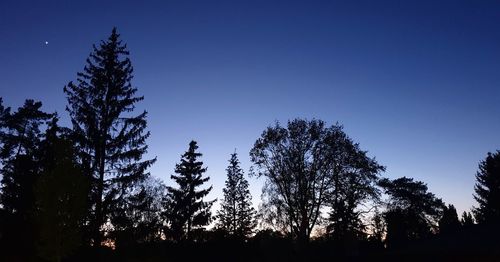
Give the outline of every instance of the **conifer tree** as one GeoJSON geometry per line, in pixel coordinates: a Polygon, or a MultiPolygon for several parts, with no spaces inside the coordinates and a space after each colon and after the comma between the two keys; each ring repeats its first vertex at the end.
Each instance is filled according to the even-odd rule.
{"type": "Polygon", "coordinates": [[[495,153],[488,153],[487,157],[479,165],[479,170],[476,175],[476,181],[474,199],[478,202],[479,206],[473,209],[474,216],[477,223],[495,223],[500,224],[500,150],[495,153]]]}
{"type": "Polygon", "coordinates": [[[464,211],[460,220],[461,225],[466,227],[474,225],[474,220],[473,216],[470,212],[464,211]]]}
{"type": "Polygon", "coordinates": [[[456,209],[453,205],[449,204],[451,205],[445,206],[444,206],[443,210],[443,214],[440,220],[439,221],[439,232],[442,233],[446,233],[453,232],[457,231],[460,227],[460,223],[456,209]]]}
{"type": "Polygon", "coordinates": [[[208,181],[210,177],[202,177],[208,168],[203,167],[203,162],[198,160],[203,154],[196,152],[198,148],[196,141],[191,141],[187,152],[182,155],[180,164],[176,164],[175,173],[179,175],[172,175],[171,177],[177,184],[179,188],[167,187],[167,218],[170,224],[170,233],[172,238],[177,241],[186,240],[190,240],[194,229],[208,225],[211,220],[211,206],[215,200],[209,201],[202,200],[211,191],[212,186],[205,189],[197,189],[208,181]]]}
{"type": "Polygon", "coordinates": [[[16,112],[10,113],[9,108],[1,110],[2,126],[1,146],[0,150],[1,182],[1,191],[0,200],[3,211],[1,224],[2,230],[0,238],[9,241],[3,241],[5,251],[13,252],[20,251],[29,253],[34,251],[35,228],[34,218],[35,204],[34,187],[40,173],[40,142],[43,136],[40,128],[51,115],[41,111],[42,103],[31,100],[26,100],[24,104],[16,112]]]}
{"type": "Polygon", "coordinates": [[[225,183],[225,188],[223,189],[224,197],[222,201],[220,210],[217,213],[217,227],[229,235],[238,239],[243,239],[250,236],[255,225],[255,212],[251,202],[251,195],[249,189],[249,184],[244,176],[243,171],[240,167],[238,158],[236,153],[232,153],[229,161],[229,165],[226,170],[227,172],[227,179],[225,183]]]}
{"type": "Polygon", "coordinates": [[[126,46],[119,38],[115,27],[108,39],[95,46],[87,60],[83,72],[78,73],[77,83],[70,82],[64,88],[68,102],[67,110],[70,115],[73,127],[72,134],[78,150],[80,164],[83,169],[83,173],[92,179],[90,199],[91,208],[89,220],[91,235],[91,243],[96,246],[101,245],[105,233],[102,229],[105,224],[110,221],[114,209],[125,206],[120,204],[134,191],[134,185],[148,177],[147,168],[154,163],[156,159],[143,160],[142,156],[147,152],[146,140],[150,134],[146,129],[146,110],[134,116],[133,112],[137,103],[143,100],[143,96],[136,96],[137,89],[131,85],[133,69],[126,46]]]}
{"type": "Polygon", "coordinates": [[[17,111],[11,114],[5,111],[3,115],[5,132],[2,136],[2,147],[0,151],[0,156],[2,167],[1,171],[2,179],[2,189],[1,202],[4,210],[12,214],[19,214],[25,219],[31,215],[34,203],[33,188],[38,174],[40,170],[38,152],[42,135],[40,128],[51,116],[51,115],[40,110],[43,103],[28,99],[17,111]]]}
{"type": "Polygon", "coordinates": [[[88,177],[83,175],[76,161],[73,143],[63,133],[64,129],[59,127],[57,123],[58,119],[55,115],[50,123],[40,147],[41,157],[41,173],[35,185],[36,209],[36,219],[38,227],[37,246],[38,255],[50,261],[60,261],[78,248],[82,243],[82,226],[84,222],[89,183],[88,177]]]}
{"type": "Polygon", "coordinates": [[[387,208],[384,215],[387,231],[386,240],[387,246],[397,246],[409,240],[423,239],[431,235],[443,213],[443,210],[445,206],[441,199],[437,198],[433,193],[429,192],[426,184],[420,181],[414,181],[413,178],[402,177],[392,180],[385,178],[379,180],[379,185],[389,197],[388,201],[386,204],[387,208]]]}

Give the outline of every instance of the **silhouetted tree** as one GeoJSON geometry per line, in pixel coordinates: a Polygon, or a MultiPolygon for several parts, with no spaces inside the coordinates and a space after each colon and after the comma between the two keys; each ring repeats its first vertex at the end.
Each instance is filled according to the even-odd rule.
{"type": "Polygon", "coordinates": [[[7,124],[8,117],[10,116],[10,108],[8,107],[6,108],[3,104],[3,99],[4,98],[0,97],[0,144],[1,146],[3,144],[3,140],[6,132],[7,124]]]}
{"type": "Polygon", "coordinates": [[[199,187],[208,182],[209,177],[202,177],[207,169],[203,167],[203,162],[197,160],[203,155],[195,150],[199,149],[196,141],[191,141],[187,152],[182,155],[180,164],[176,164],[175,173],[179,174],[170,176],[177,184],[179,188],[167,187],[167,195],[166,212],[167,218],[170,224],[170,235],[174,240],[179,241],[186,239],[190,240],[192,236],[192,232],[197,228],[208,225],[211,220],[211,212],[210,208],[215,200],[211,201],[203,201],[203,198],[211,191],[212,187],[198,190],[199,187]]]}
{"type": "Polygon", "coordinates": [[[33,190],[37,176],[40,171],[38,152],[42,135],[40,130],[40,126],[45,123],[52,116],[40,110],[42,103],[31,100],[26,100],[23,106],[15,112],[11,114],[4,113],[2,117],[4,118],[4,124],[6,131],[3,135],[2,140],[3,145],[0,152],[0,156],[2,167],[2,189],[1,202],[3,209],[12,214],[19,214],[25,219],[32,215],[34,200],[33,190]]]}
{"type": "Polygon", "coordinates": [[[385,227],[383,214],[381,214],[378,210],[376,207],[372,218],[371,228],[371,232],[370,239],[371,239],[379,243],[382,243],[384,238],[385,232],[385,227]]]}
{"type": "Polygon", "coordinates": [[[478,202],[479,206],[473,209],[475,219],[478,224],[482,223],[487,224],[493,223],[500,224],[500,150],[495,153],[488,153],[486,159],[480,162],[479,166],[479,170],[476,175],[476,181],[474,199],[478,202]]]}
{"type": "Polygon", "coordinates": [[[11,113],[9,108],[1,110],[2,126],[0,157],[1,164],[2,188],[0,198],[2,213],[0,224],[2,225],[1,236],[3,252],[11,252],[25,255],[34,253],[35,231],[35,223],[34,218],[35,204],[34,187],[40,174],[40,143],[43,136],[40,128],[51,115],[41,111],[42,103],[31,100],[26,100],[23,106],[19,107],[16,112],[11,113]]]}
{"type": "Polygon", "coordinates": [[[462,216],[460,222],[462,226],[469,226],[474,225],[475,222],[474,221],[473,215],[469,212],[464,211],[462,214],[462,216]]]}
{"type": "Polygon", "coordinates": [[[424,238],[430,235],[436,227],[438,221],[442,214],[444,206],[443,202],[433,194],[427,191],[427,186],[422,182],[413,180],[412,178],[403,177],[394,180],[390,180],[386,178],[380,180],[379,184],[390,199],[387,204],[387,210],[384,214],[387,230],[386,240],[389,246],[393,246],[403,243],[407,240],[412,240],[424,238]]]}
{"type": "Polygon", "coordinates": [[[443,214],[440,220],[439,221],[439,232],[442,233],[454,232],[458,230],[460,227],[460,223],[457,212],[454,206],[450,204],[451,205],[445,206],[444,206],[443,210],[443,214]]]}
{"type": "Polygon", "coordinates": [[[240,239],[248,238],[256,224],[255,217],[255,211],[252,206],[251,195],[249,189],[249,183],[245,178],[242,170],[239,165],[239,161],[236,153],[232,153],[229,162],[230,163],[226,170],[227,172],[227,179],[223,190],[224,198],[221,203],[221,207],[217,214],[217,227],[225,232],[230,236],[240,239]]]}
{"type": "Polygon", "coordinates": [[[132,67],[126,47],[119,38],[115,27],[109,38],[93,48],[83,72],[78,73],[77,83],[70,82],[64,88],[68,102],[67,110],[70,115],[73,127],[73,138],[78,148],[79,160],[82,166],[84,174],[92,178],[90,202],[91,206],[91,215],[89,219],[92,235],[92,243],[97,246],[101,244],[104,233],[101,229],[111,219],[114,209],[124,206],[123,202],[132,194],[136,192],[135,185],[148,177],[147,168],[154,163],[156,159],[148,160],[142,160],[142,156],[148,151],[146,141],[150,133],[146,131],[146,110],[136,116],[132,116],[136,103],[143,100],[143,96],[136,96],[137,89],[131,85],[132,75],[132,67]]]}
{"type": "Polygon", "coordinates": [[[367,152],[360,149],[358,144],[353,142],[343,131],[341,125],[335,125],[328,129],[325,139],[325,162],[333,180],[332,186],[328,190],[328,204],[331,210],[328,219],[329,223],[327,227],[327,232],[335,239],[341,239],[348,235],[352,237],[359,238],[365,235],[366,227],[362,222],[362,214],[368,211],[358,208],[369,199],[373,203],[378,201],[380,193],[376,185],[379,172],[386,170],[373,159],[366,156],[367,152]]]}
{"type": "Polygon", "coordinates": [[[297,119],[288,122],[287,127],[283,127],[277,122],[274,127],[268,127],[257,140],[250,152],[251,160],[254,164],[253,173],[259,177],[264,176],[266,180],[263,190],[263,207],[267,209],[265,215],[274,217],[282,226],[286,226],[290,233],[301,243],[308,243],[310,235],[320,216],[321,209],[324,205],[326,192],[331,180],[329,175],[324,169],[322,163],[322,153],[324,130],[324,122],[317,120],[309,121],[297,119]]]}
{"type": "Polygon", "coordinates": [[[73,252],[82,244],[82,228],[86,212],[88,191],[89,187],[89,179],[82,174],[77,164],[72,142],[66,138],[59,136],[60,129],[57,124],[57,117],[54,117],[46,133],[44,141],[42,141],[41,150],[43,154],[41,163],[42,169],[42,173],[35,186],[36,206],[37,204],[36,218],[39,229],[39,234],[37,243],[38,253],[41,257],[51,261],[59,261],[73,252]]]}
{"type": "Polygon", "coordinates": [[[111,219],[114,229],[110,236],[114,241],[117,248],[129,246],[134,244],[152,242],[160,240],[161,236],[161,231],[163,227],[163,218],[160,216],[163,211],[164,195],[165,187],[162,182],[156,179],[148,178],[135,187],[136,192],[127,196],[126,201],[121,202],[119,207],[113,209],[113,213],[111,219]]]}
{"type": "MultiPolygon", "coordinates": [[[[336,125],[326,129],[324,122],[319,120],[308,121],[300,119],[296,119],[288,122],[287,127],[283,127],[276,123],[274,127],[268,127],[254,145],[250,154],[255,169],[253,173],[267,178],[263,191],[263,213],[266,219],[281,226],[286,226],[293,237],[301,243],[308,243],[311,232],[319,220],[324,207],[331,206],[339,216],[348,217],[349,223],[355,224],[358,214],[354,211],[358,204],[369,196],[377,195],[373,185],[378,171],[383,169],[373,160],[366,157],[365,152],[361,151],[343,132],[341,126],[336,125]],[[347,190],[346,186],[353,186],[347,190]]],[[[333,218],[332,222],[341,220],[333,218]]]]}

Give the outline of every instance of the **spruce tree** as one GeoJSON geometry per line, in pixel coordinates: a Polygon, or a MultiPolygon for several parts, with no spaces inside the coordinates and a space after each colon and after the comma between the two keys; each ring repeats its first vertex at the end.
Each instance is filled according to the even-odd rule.
{"type": "Polygon", "coordinates": [[[101,228],[109,221],[115,208],[122,207],[122,203],[126,197],[134,192],[134,185],[148,177],[147,168],[154,163],[156,159],[143,160],[142,156],[147,152],[146,140],[150,134],[146,129],[146,110],[133,117],[133,112],[137,103],[143,100],[143,96],[136,96],[137,88],[132,86],[132,66],[126,46],[119,38],[115,27],[108,39],[94,47],[86,62],[83,72],[77,73],[77,83],[70,82],[64,88],[68,102],[67,110],[70,115],[73,128],[72,132],[73,138],[78,150],[80,164],[83,169],[83,173],[92,179],[90,199],[91,208],[89,220],[91,235],[91,243],[96,246],[102,243],[104,232],[101,228]]]}
{"type": "Polygon", "coordinates": [[[255,212],[251,202],[251,195],[249,189],[249,182],[245,179],[243,171],[240,167],[238,158],[236,153],[232,153],[229,161],[229,165],[226,170],[227,174],[227,179],[225,183],[225,188],[223,189],[224,197],[222,201],[220,210],[217,213],[217,227],[230,236],[239,239],[243,239],[250,236],[255,225],[255,212]]]}
{"type": "Polygon", "coordinates": [[[197,159],[203,155],[195,150],[199,149],[196,141],[191,141],[187,152],[182,155],[180,164],[176,164],[175,173],[179,175],[172,175],[171,177],[177,184],[179,188],[167,187],[167,218],[170,224],[170,233],[172,238],[177,241],[185,240],[189,241],[192,237],[192,233],[194,229],[208,225],[211,220],[211,206],[215,200],[209,201],[202,200],[211,191],[212,186],[205,189],[197,189],[208,181],[210,177],[202,177],[208,168],[203,167],[203,162],[197,159]]]}
{"type": "Polygon", "coordinates": [[[476,175],[476,181],[474,199],[478,202],[479,206],[473,209],[475,219],[479,224],[484,223],[488,224],[493,223],[500,224],[500,150],[495,153],[488,153],[487,157],[479,165],[479,170],[476,175]]]}

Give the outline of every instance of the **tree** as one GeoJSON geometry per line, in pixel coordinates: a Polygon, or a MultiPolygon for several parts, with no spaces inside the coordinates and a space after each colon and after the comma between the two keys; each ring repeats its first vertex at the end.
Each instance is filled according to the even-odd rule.
{"type": "Polygon", "coordinates": [[[474,199],[478,202],[479,206],[473,209],[474,216],[478,224],[490,224],[494,223],[498,224],[500,220],[500,150],[495,153],[488,153],[486,159],[480,162],[479,166],[479,170],[476,175],[476,181],[474,199]]]}
{"type": "Polygon", "coordinates": [[[78,248],[82,243],[82,231],[87,205],[87,198],[89,186],[89,178],[83,175],[77,163],[72,141],[65,137],[59,135],[60,129],[57,124],[57,117],[54,117],[47,130],[41,146],[42,157],[41,162],[42,172],[35,186],[36,206],[36,215],[39,232],[37,243],[38,254],[42,257],[50,261],[60,261],[78,248]]]}
{"type": "Polygon", "coordinates": [[[243,171],[240,167],[238,158],[236,153],[232,153],[229,162],[230,163],[226,170],[227,172],[227,179],[225,183],[225,188],[223,189],[224,197],[222,201],[220,210],[217,213],[217,227],[222,230],[227,234],[238,239],[248,238],[255,226],[255,211],[252,206],[251,197],[248,181],[244,177],[243,171]]]}
{"type": "Polygon", "coordinates": [[[461,225],[465,227],[474,225],[475,222],[474,221],[473,215],[469,212],[464,211],[462,214],[461,220],[460,221],[461,225]]]}
{"type": "Polygon", "coordinates": [[[2,145],[6,130],[7,126],[7,120],[10,115],[10,109],[9,107],[5,108],[3,104],[3,99],[4,98],[0,97],[0,145],[2,145]]]}
{"type": "Polygon", "coordinates": [[[180,164],[176,164],[175,173],[179,174],[170,176],[177,184],[179,188],[167,187],[167,218],[170,224],[170,234],[173,239],[177,241],[185,240],[189,241],[192,237],[192,233],[194,229],[208,225],[211,220],[211,213],[210,209],[214,201],[203,201],[203,199],[212,189],[212,185],[209,188],[197,190],[200,186],[209,181],[210,177],[202,177],[208,168],[203,167],[203,162],[197,160],[203,155],[196,151],[198,148],[196,140],[189,143],[189,149],[182,155],[180,164]]]}
{"type": "Polygon", "coordinates": [[[35,229],[34,213],[35,207],[34,187],[40,174],[40,143],[43,135],[39,129],[51,115],[41,111],[42,103],[29,99],[15,112],[11,113],[9,108],[0,107],[0,124],[1,146],[0,150],[1,174],[1,184],[2,188],[0,198],[2,209],[1,222],[1,244],[5,252],[29,254],[34,251],[35,229]]]}
{"type": "Polygon", "coordinates": [[[297,239],[300,245],[308,242],[313,228],[321,217],[322,209],[331,205],[337,213],[354,215],[348,219],[355,219],[356,215],[353,211],[361,201],[367,197],[373,189],[373,183],[377,172],[383,169],[373,160],[367,158],[364,154],[343,132],[341,126],[337,125],[327,128],[323,121],[296,119],[288,122],[286,129],[277,123],[272,127],[268,127],[256,141],[250,153],[251,160],[254,164],[253,174],[266,177],[266,181],[263,191],[263,208],[262,212],[267,219],[279,225],[287,227],[293,238],[297,239]],[[339,182],[341,178],[353,184],[353,190],[349,191],[339,182]],[[335,200],[333,194],[338,193],[337,205],[332,205],[335,200]],[[350,202],[348,207],[343,205],[348,197],[350,202]],[[340,199],[340,192],[345,193],[345,199],[340,199]],[[346,213],[338,210],[345,207],[346,213]]]}
{"type": "Polygon", "coordinates": [[[377,210],[379,209],[375,207],[374,213],[371,219],[372,220],[371,227],[371,234],[369,238],[371,240],[377,243],[383,243],[384,236],[385,232],[385,226],[383,218],[383,215],[377,210]]]}
{"type": "Polygon", "coordinates": [[[68,102],[67,110],[70,115],[73,127],[73,138],[78,149],[79,159],[83,173],[92,179],[90,200],[91,206],[89,221],[92,234],[91,239],[94,246],[101,245],[104,234],[103,226],[110,221],[112,213],[116,213],[115,208],[124,207],[123,203],[129,195],[135,192],[134,186],[148,177],[147,168],[153,164],[156,159],[142,160],[142,156],[147,152],[146,138],[151,134],[145,130],[147,125],[146,118],[148,112],[144,111],[136,116],[132,116],[136,103],[143,100],[143,96],[136,96],[137,88],[133,87],[131,83],[133,70],[126,46],[119,38],[115,27],[109,38],[98,46],[94,46],[83,72],[78,73],[77,83],[70,82],[64,88],[68,102]]]}
{"type": "Polygon", "coordinates": [[[443,214],[440,220],[439,221],[439,232],[442,233],[446,233],[453,232],[457,231],[460,227],[460,223],[457,212],[454,206],[450,204],[451,205],[445,206],[444,206],[443,210],[443,214]]]}
{"type": "Polygon", "coordinates": [[[444,207],[443,202],[428,190],[427,186],[422,182],[413,180],[412,178],[404,177],[392,180],[386,178],[379,180],[379,185],[389,197],[387,204],[387,210],[384,215],[387,227],[387,235],[386,240],[389,246],[403,243],[408,240],[420,239],[429,236],[436,227],[438,221],[442,214],[444,207]]]}
{"type": "Polygon", "coordinates": [[[326,150],[325,154],[327,166],[332,178],[332,185],[327,192],[328,202],[330,209],[328,220],[327,232],[335,239],[340,240],[347,236],[358,238],[363,238],[366,234],[366,226],[362,221],[362,215],[370,211],[359,208],[369,201],[373,203],[378,202],[380,193],[376,185],[379,173],[386,169],[377,163],[376,160],[367,156],[367,152],[360,149],[358,144],[353,142],[342,130],[342,126],[336,125],[328,129],[325,139],[326,150]]]}
{"type": "Polygon", "coordinates": [[[120,248],[130,246],[134,244],[141,243],[154,242],[160,240],[161,236],[161,231],[163,227],[163,220],[161,216],[163,209],[165,187],[161,181],[150,177],[135,187],[137,193],[128,195],[126,200],[121,203],[122,207],[114,209],[111,221],[114,228],[109,237],[114,240],[115,248],[120,248]]]}
{"type": "Polygon", "coordinates": [[[42,135],[40,130],[40,126],[45,123],[52,116],[40,110],[42,103],[31,100],[26,100],[23,106],[19,108],[16,112],[9,114],[3,110],[3,120],[6,131],[2,136],[2,142],[3,146],[0,151],[0,156],[2,167],[2,189],[1,202],[4,210],[12,214],[20,215],[23,219],[27,219],[32,215],[34,200],[33,190],[37,176],[39,173],[39,156],[38,152],[42,135]]]}

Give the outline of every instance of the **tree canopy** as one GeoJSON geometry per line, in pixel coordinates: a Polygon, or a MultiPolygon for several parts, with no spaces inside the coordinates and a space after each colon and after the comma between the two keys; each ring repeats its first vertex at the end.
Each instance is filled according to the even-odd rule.
{"type": "Polygon", "coordinates": [[[420,181],[414,181],[412,178],[403,177],[392,180],[385,178],[380,180],[379,184],[390,198],[386,204],[387,209],[384,215],[387,223],[387,236],[386,240],[389,245],[394,245],[403,243],[408,240],[421,239],[426,237],[436,230],[438,222],[442,215],[444,207],[444,203],[432,193],[428,191],[427,185],[420,181]]]}
{"type": "Polygon", "coordinates": [[[476,181],[474,198],[478,203],[480,205],[472,210],[478,223],[493,223],[500,224],[500,151],[493,153],[488,153],[487,157],[479,165],[479,169],[476,175],[476,181]]]}
{"type": "Polygon", "coordinates": [[[267,128],[256,142],[250,152],[251,160],[254,164],[254,172],[257,176],[266,178],[265,186],[263,190],[263,212],[270,222],[278,224],[300,242],[304,243],[308,242],[313,229],[320,219],[323,208],[332,207],[331,222],[336,223],[350,215],[348,223],[355,224],[359,214],[354,211],[363,200],[370,196],[376,196],[375,182],[379,171],[384,169],[373,160],[367,157],[365,152],[359,150],[359,146],[353,143],[342,130],[340,125],[326,127],[324,122],[319,120],[311,120],[295,119],[288,122],[285,128],[278,123],[267,128]]]}

